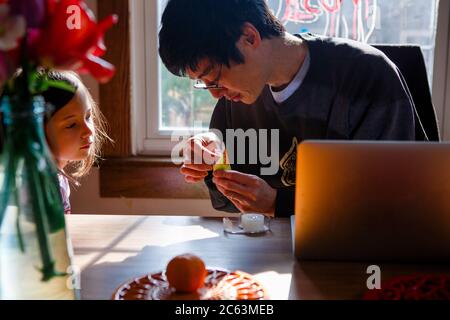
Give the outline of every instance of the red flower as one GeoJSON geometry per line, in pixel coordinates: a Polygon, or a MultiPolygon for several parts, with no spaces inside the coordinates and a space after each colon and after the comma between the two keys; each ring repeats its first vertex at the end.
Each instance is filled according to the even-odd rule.
{"type": "Polygon", "coordinates": [[[116,23],[118,19],[116,15],[111,15],[99,23],[96,22],[94,16],[90,10],[82,0],[62,0],[55,2],[52,0],[48,0],[48,20],[43,29],[37,31],[37,35],[30,41],[32,47],[30,52],[35,52],[35,60],[37,60],[38,64],[49,68],[66,69],[75,70],[81,72],[90,72],[99,82],[106,82],[113,76],[115,69],[113,65],[100,58],[105,53],[106,49],[103,43],[103,37],[106,30],[116,23]]]}

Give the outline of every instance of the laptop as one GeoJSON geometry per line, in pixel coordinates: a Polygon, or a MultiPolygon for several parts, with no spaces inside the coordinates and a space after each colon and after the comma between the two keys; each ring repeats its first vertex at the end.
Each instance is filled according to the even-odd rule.
{"type": "Polygon", "coordinates": [[[434,262],[449,261],[450,255],[450,143],[413,142],[325,141],[311,141],[299,143],[297,154],[296,187],[295,204],[294,251],[296,258],[305,260],[360,261],[434,262]]]}

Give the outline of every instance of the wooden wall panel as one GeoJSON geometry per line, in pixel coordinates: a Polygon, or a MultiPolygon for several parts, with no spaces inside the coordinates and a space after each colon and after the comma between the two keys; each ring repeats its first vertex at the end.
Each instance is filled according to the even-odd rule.
{"type": "Polygon", "coordinates": [[[106,144],[103,151],[104,157],[129,157],[131,154],[131,116],[130,111],[131,105],[130,92],[130,45],[129,22],[129,5],[128,0],[98,0],[98,21],[113,13],[119,15],[119,22],[105,33],[105,43],[108,51],[103,58],[116,66],[117,71],[115,75],[109,83],[101,85],[99,89],[100,101],[100,107],[108,122],[109,133],[115,144],[106,144]]]}
{"type": "Polygon", "coordinates": [[[202,183],[191,184],[184,181],[184,176],[179,173],[179,168],[171,163],[170,159],[157,161],[153,159],[147,161],[144,159],[131,158],[126,160],[125,159],[109,160],[103,162],[100,171],[100,197],[152,198],[170,198],[193,199],[208,199],[209,195],[206,185],[202,183]]]}

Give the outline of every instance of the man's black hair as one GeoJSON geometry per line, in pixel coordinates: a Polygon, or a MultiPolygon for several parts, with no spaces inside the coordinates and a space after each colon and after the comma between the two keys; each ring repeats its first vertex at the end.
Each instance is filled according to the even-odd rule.
{"type": "Polygon", "coordinates": [[[180,76],[185,76],[187,68],[196,71],[200,60],[207,58],[214,64],[223,64],[229,67],[231,61],[238,63],[243,63],[244,59],[236,44],[242,34],[242,29],[245,23],[249,22],[258,30],[262,39],[282,36],[286,28],[278,21],[269,9],[266,0],[169,0],[162,16],[159,37],[159,54],[164,64],[171,73],[180,76]]]}

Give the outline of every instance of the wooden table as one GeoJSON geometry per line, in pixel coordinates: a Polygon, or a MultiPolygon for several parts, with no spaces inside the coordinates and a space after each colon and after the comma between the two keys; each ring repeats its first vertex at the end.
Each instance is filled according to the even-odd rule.
{"type": "MultiPolygon", "coordinates": [[[[164,270],[169,260],[176,255],[184,253],[193,253],[199,255],[209,267],[218,267],[233,270],[240,270],[253,274],[264,285],[272,299],[359,299],[367,289],[366,282],[370,275],[365,272],[371,263],[351,263],[296,261],[292,253],[291,231],[289,219],[275,219],[271,225],[272,232],[262,236],[229,235],[223,232],[222,219],[216,218],[159,216],[68,215],[67,220],[68,228],[74,248],[76,265],[81,268],[81,295],[83,299],[110,299],[116,288],[124,282],[145,274],[164,270]]],[[[394,265],[380,264],[382,280],[398,275],[405,275],[418,272],[450,272],[450,265],[394,265]]]]}

